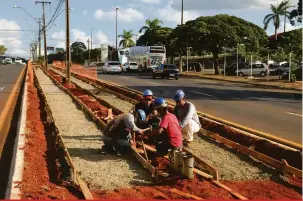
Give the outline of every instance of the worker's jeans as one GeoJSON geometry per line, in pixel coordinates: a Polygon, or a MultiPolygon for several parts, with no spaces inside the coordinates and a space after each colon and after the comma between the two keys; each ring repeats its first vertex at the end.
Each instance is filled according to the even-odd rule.
{"type": "Polygon", "coordinates": [[[192,141],[193,139],[193,135],[196,133],[198,133],[201,127],[198,123],[191,119],[188,124],[184,125],[186,126],[182,128],[182,133],[183,139],[185,139],[187,141],[192,141]]]}
{"type": "Polygon", "coordinates": [[[124,152],[128,151],[129,149],[130,151],[131,146],[128,139],[120,139],[114,140],[110,137],[106,136],[102,136],[102,141],[103,139],[104,144],[110,147],[114,147],[117,151],[124,152]]]}

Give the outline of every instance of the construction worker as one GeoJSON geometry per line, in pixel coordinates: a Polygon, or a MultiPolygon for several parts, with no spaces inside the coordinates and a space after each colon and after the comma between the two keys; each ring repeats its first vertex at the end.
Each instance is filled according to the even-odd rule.
{"type": "Polygon", "coordinates": [[[179,125],[179,123],[175,115],[169,112],[167,106],[167,102],[162,98],[156,98],[154,102],[154,107],[157,111],[160,117],[161,117],[161,121],[158,128],[151,131],[146,131],[143,136],[144,137],[154,138],[152,139],[157,142],[156,143],[156,147],[157,151],[160,155],[167,154],[169,149],[178,149],[182,148],[182,136],[181,129],[179,125]]]}
{"type": "Polygon", "coordinates": [[[130,113],[126,114],[122,114],[116,117],[111,121],[108,123],[104,129],[102,139],[104,143],[104,148],[109,152],[117,152],[117,154],[124,153],[128,151],[131,147],[135,145],[135,143],[132,139],[131,132],[135,132],[139,134],[144,134],[143,130],[139,129],[135,123],[135,119],[137,122],[144,121],[146,117],[146,115],[144,111],[140,109],[136,111],[135,115],[134,115],[130,113]]]}
{"type": "Polygon", "coordinates": [[[144,111],[147,116],[145,120],[139,125],[137,126],[144,128],[146,128],[150,125],[154,123],[159,123],[159,121],[157,117],[157,113],[156,110],[153,109],[153,104],[154,100],[153,93],[151,90],[148,89],[143,92],[143,101],[140,102],[136,104],[133,110],[134,111],[136,111],[140,109],[144,111]]]}
{"type": "Polygon", "coordinates": [[[188,144],[193,141],[193,135],[198,132],[201,128],[201,126],[197,113],[195,106],[192,103],[185,100],[185,93],[181,90],[177,90],[176,95],[175,93],[174,100],[176,101],[176,105],[174,109],[174,112],[178,119],[180,123],[180,127],[182,128],[182,133],[184,140],[182,141],[186,144],[188,144]]]}

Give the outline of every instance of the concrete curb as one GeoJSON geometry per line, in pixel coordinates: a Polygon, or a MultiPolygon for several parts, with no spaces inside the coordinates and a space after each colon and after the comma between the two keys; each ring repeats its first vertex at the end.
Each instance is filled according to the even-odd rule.
{"type": "Polygon", "coordinates": [[[8,184],[5,195],[5,199],[21,199],[20,182],[21,184],[24,165],[24,154],[25,142],[26,126],[27,104],[27,100],[28,78],[28,68],[25,73],[26,73],[25,83],[24,85],[22,98],[21,113],[18,123],[18,132],[16,136],[15,143],[14,152],[12,160],[12,165],[9,172],[9,179],[8,184]]]}
{"type": "Polygon", "coordinates": [[[207,77],[196,75],[190,75],[182,74],[179,76],[190,78],[196,78],[214,80],[218,80],[222,81],[238,83],[247,84],[264,88],[276,89],[289,90],[299,91],[302,92],[302,89],[293,88],[289,87],[277,86],[269,85],[254,83],[247,82],[243,81],[235,80],[227,80],[214,77],[207,77]]]}

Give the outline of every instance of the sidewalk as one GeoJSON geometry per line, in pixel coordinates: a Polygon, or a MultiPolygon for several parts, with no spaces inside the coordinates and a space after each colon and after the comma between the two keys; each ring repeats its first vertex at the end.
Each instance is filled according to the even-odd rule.
{"type": "Polygon", "coordinates": [[[272,88],[290,90],[301,91],[302,93],[302,81],[297,81],[294,83],[290,83],[286,80],[280,80],[274,79],[276,80],[269,79],[267,82],[266,77],[261,79],[258,77],[251,79],[246,78],[248,77],[243,77],[225,76],[225,77],[221,75],[204,75],[200,73],[187,73],[183,72],[185,73],[181,73],[181,76],[188,77],[209,79],[226,81],[231,82],[241,83],[250,84],[256,86],[268,88],[272,88]]]}

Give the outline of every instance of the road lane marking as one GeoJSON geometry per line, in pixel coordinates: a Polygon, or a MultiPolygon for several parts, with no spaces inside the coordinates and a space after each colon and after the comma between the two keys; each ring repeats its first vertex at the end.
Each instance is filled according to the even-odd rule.
{"type": "Polygon", "coordinates": [[[1,87],[0,90],[1,91],[6,87],[1,87]]]}
{"type": "Polygon", "coordinates": [[[151,82],[146,82],[146,83],[157,86],[158,84],[151,82]]]}
{"type": "Polygon", "coordinates": [[[189,92],[202,95],[210,97],[215,97],[215,96],[203,93],[200,92],[190,91],[189,92]]]}
{"type": "Polygon", "coordinates": [[[298,114],[290,112],[284,112],[291,115],[299,116],[302,117],[302,115],[300,114],[298,114]]]}

